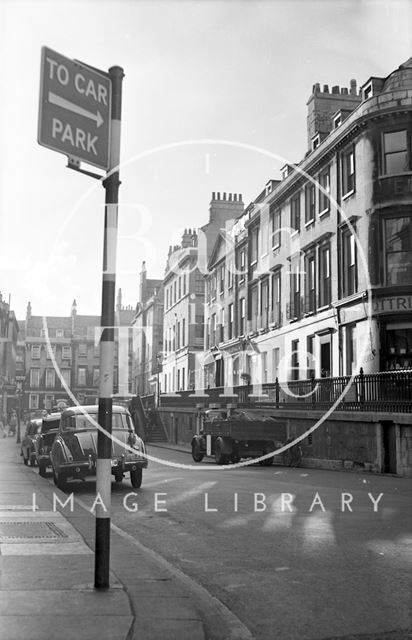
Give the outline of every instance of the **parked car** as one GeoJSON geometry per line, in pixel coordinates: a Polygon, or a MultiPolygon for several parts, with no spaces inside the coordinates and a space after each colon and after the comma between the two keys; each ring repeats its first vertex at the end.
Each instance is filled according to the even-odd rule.
{"type": "MultiPolygon", "coordinates": [[[[87,477],[96,475],[97,445],[98,430],[96,425],[98,417],[98,405],[92,406],[78,406],[69,408],[63,411],[61,415],[58,433],[52,447],[50,456],[52,465],[54,482],[62,490],[66,489],[68,480],[83,480],[87,477]]],[[[136,434],[130,413],[126,408],[114,405],[112,411],[112,451],[111,470],[117,482],[121,482],[126,472],[130,474],[131,485],[135,488],[140,488],[142,481],[143,469],[147,467],[147,459],[145,455],[145,446],[142,439],[136,434]]]]}
{"type": "Polygon", "coordinates": [[[23,457],[23,461],[25,465],[35,466],[36,462],[36,456],[35,443],[39,433],[42,423],[42,419],[33,419],[28,421],[26,427],[26,431],[21,443],[21,456],[23,457]]]}
{"type": "Polygon", "coordinates": [[[50,454],[53,442],[58,432],[61,414],[59,411],[48,415],[43,418],[41,426],[35,442],[35,453],[40,475],[45,477],[47,468],[51,466],[50,454]]]}

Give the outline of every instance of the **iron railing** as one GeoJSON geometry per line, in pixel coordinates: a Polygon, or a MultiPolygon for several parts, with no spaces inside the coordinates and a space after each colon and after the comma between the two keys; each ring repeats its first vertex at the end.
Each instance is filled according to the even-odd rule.
{"type": "Polygon", "coordinates": [[[327,378],[315,378],[284,382],[265,383],[261,385],[246,384],[229,388],[218,387],[198,390],[184,391],[174,394],[160,394],[160,405],[164,407],[194,407],[198,404],[202,404],[206,407],[214,403],[224,406],[230,402],[245,406],[257,406],[280,409],[324,410],[332,407],[336,410],[346,411],[393,412],[412,413],[412,369],[366,374],[361,369],[358,375],[327,378]]]}

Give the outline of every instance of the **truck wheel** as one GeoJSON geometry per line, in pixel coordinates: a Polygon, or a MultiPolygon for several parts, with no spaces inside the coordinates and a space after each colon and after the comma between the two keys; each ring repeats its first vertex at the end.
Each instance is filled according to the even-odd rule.
{"type": "Polygon", "coordinates": [[[266,467],[272,466],[274,459],[274,457],[272,456],[263,460],[260,460],[259,463],[262,466],[268,466],[266,467]]]}
{"type": "Polygon", "coordinates": [[[202,461],[204,457],[204,453],[200,450],[200,445],[198,441],[194,441],[192,444],[192,457],[195,462],[200,462],[202,461]]]}
{"type": "Polygon", "coordinates": [[[130,474],[131,483],[133,488],[140,488],[142,483],[142,479],[143,473],[142,468],[138,467],[137,469],[131,471],[130,474]]]}
{"type": "Polygon", "coordinates": [[[222,452],[223,446],[223,442],[222,438],[218,437],[215,442],[215,460],[218,465],[227,465],[230,459],[230,456],[222,452]]]}

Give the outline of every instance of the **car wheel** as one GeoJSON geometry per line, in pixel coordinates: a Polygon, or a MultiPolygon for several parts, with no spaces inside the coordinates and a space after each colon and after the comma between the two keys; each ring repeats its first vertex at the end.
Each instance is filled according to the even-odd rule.
{"type": "Polygon", "coordinates": [[[230,457],[229,455],[223,453],[223,443],[224,445],[222,438],[218,437],[215,442],[215,460],[218,465],[225,465],[229,463],[230,457]]]}
{"type": "Polygon", "coordinates": [[[142,480],[143,472],[141,468],[137,468],[137,469],[131,471],[130,474],[131,483],[133,488],[140,488],[142,483],[142,480]]]}
{"type": "Polygon", "coordinates": [[[65,491],[66,491],[67,487],[67,483],[65,479],[61,477],[61,475],[53,469],[53,477],[54,483],[60,490],[65,491]]]}
{"type": "Polygon", "coordinates": [[[199,442],[195,441],[192,444],[192,457],[195,462],[200,462],[204,459],[204,454],[205,453],[201,452],[199,442]]]}
{"type": "Polygon", "coordinates": [[[115,474],[115,482],[117,483],[121,483],[123,479],[123,475],[117,474],[115,474]]]}
{"type": "Polygon", "coordinates": [[[43,477],[47,476],[46,475],[46,468],[47,468],[45,464],[43,463],[39,463],[39,475],[43,477]]]}

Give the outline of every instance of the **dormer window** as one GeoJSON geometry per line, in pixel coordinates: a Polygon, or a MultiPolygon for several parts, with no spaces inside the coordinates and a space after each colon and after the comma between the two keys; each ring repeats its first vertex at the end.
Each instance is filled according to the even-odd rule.
{"type": "Polygon", "coordinates": [[[281,176],[282,180],[285,180],[288,176],[290,172],[290,168],[289,165],[285,165],[281,170],[281,176]]]}
{"type": "Polygon", "coordinates": [[[320,134],[318,133],[312,138],[311,143],[312,151],[316,149],[320,144],[320,134]]]}
{"type": "Polygon", "coordinates": [[[340,113],[334,117],[333,122],[333,128],[335,129],[339,127],[341,125],[342,121],[342,114],[340,113]]]}
{"type": "Polygon", "coordinates": [[[373,97],[373,84],[371,80],[363,89],[363,100],[366,100],[372,97],[373,97]]]}
{"type": "Polygon", "coordinates": [[[272,181],[269,181],[266,185],[265,189],[265,193],[266,197],[268,195],[272,192],[272,181]]]}

